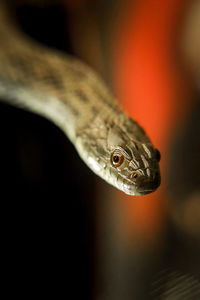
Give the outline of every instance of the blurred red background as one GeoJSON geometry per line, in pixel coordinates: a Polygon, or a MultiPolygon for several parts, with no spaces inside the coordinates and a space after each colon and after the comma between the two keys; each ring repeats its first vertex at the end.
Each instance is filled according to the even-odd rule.
{"type": "Polygon", "coordinates": [[[181,124],[188,111],[188,107],[193,103],[188,102],[190,89],[186,82],[186,75],[181,65],[179,50],[178,45],[179,45],[178,34],[180,30],[183,16],[190,1],[174,0],[165,1],[149,0],[141,0],[139,1],[126,1],[118,22],[113,40],[112,51],[114,69],[113,70],[114,84],[117,95],[121,100],[126,111],[144,127],[154,144],[161,151],[161,165],[162,183],[160,188],[153,194],[133,199],[128,196],[120,195],[124,212],[128,218],[130,232],[133,228],[139,232],[139,236],[143,233],[147,235],[157,234],[157,230],[159,230],[167,208],[167,196],[165,182],[165,175],[167,167],[167,151],[170,143],[170,139],[173,134],[173,129],[181,124]]]}

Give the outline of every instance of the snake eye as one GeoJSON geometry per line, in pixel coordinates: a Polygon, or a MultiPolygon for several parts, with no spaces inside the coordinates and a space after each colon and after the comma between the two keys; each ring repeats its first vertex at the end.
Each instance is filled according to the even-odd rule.
{"type": "Polygon", "coordinates": [[[112,153],[111,158],[111,162],[114,167],[119,167],[122,163],[124,159],[123,155],[119,153],[112,153]]]}

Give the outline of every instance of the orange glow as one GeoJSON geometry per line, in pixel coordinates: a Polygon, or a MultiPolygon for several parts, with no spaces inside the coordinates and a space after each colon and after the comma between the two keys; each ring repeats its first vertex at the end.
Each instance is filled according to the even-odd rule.
{"type": "MultiPolygon", "coordinates": [[[[165,163],[166,159],[167,148],[170,141],[171,133],[176,123],[186,110],[187,104],[184,96],[187,92],[184,83],[184,76],[178,65],[178,57],[176,57],[178,40],[177,33],[181,22],[181,17],[184,12],[186,1],[178,0],[169,0],[165,1],[153,0],[130,1],[126,3],[127,5],[123,15],[120,20],[113,43],[113,51],[112,55],[114,58],[113,65],[114,83],[116,93],[121,100],[126,111],[144,127],[154,144],[161,152],[161,167],[162,181],[167,167],[165,163]]],[[[123,202],[124,212],[125,216],[128,216],[130,229],[133,228],[148,234],[155,232],[160,227],[161,221],[165,214],[165,197],[164,188],[160,188],[157,192],[144,197],[134,198],[127,196],[120,196],[123,202]]]]}

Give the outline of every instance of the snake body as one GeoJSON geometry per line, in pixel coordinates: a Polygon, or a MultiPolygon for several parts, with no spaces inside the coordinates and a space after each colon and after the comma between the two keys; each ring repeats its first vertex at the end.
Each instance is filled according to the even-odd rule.
{"type": "Polygon", "coordinates": [[[44,116],[60,127],[72,143],[85,163],[98,175],[112,185],[130,195],[143,195],[153,191],[160,185],[159,158],[159,152],[152,144],[142,128],[122,111],[117,102],[98,75],[85,64],[75,58],[64,53],[46,48],[30,38],[16,26],[6,5],[1,0],[0,9],[0,99],[8,103],[44,116]]]}

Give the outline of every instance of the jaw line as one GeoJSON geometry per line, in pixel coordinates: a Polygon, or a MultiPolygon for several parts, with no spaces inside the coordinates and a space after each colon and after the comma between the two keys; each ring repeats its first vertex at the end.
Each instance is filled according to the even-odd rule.
{"type": "Polygon", "coordinates": [[[132,196],[136,196],[138,195],[137,191],[132,182],[128,180],[125,178],[121,177],[122,181],[120,183],[120,188],[124,193],[132,196]]]}
{"type": "Polygon", "coordinates": [[[126,194],[132,196],[144,196],[149,194],[155,191],[155,190],[138,191],[136,190],[132,191],[134,190],[131,191],[131,189],[123,189],[122,191],[126,194]]]}
{"type": "Polygon", "coordinates": [[[131,185],[130,182],[128,180],[124,179],[123,179],[121,183],[120,189],[126,194],[133,196],[143,196],[151,193],[155,191],[157,189],[149,189],[139,190],[135,187],[133,183],[131,185]]]}

